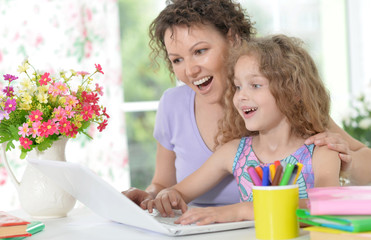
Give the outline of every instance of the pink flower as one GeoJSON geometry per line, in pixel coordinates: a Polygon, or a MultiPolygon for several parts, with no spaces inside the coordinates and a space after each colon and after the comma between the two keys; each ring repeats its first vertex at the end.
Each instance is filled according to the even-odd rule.
{"type": "Polygon", "coordinates": [[[84,103],[90,103],[97,104],[99,100],[98,94],[92,92],[88,93],[85,91],[83,91],[81,95],[82,98],[84,103]]]}
{"type": "Polygon", "coordinates": [[[43,122],[40,127],[39,130],[39,135],[43,137],[49,137],[49,135],[52,135],[57,132],[57,124],[51,120],[48,120],[48,122],[43,122]]]}
{"type": "Polygon", "coordinates": [[[16,107],[16,100],[14,99],[7,99],[7,101],[5,103],[4,110],[10,111],[11,113],[11,111],[15,111],[16,107]]]}
{"type": "Polygon", "coordinates": [[[59,121],[63,119],[64,117],[65,119],[65,111],[60,105],[58,108],[54,108],[53,113],[55,117],[53,120],[55,121],[59,121]]]}
{"type": "Polygon", "coordinates": [[[89,74],[89,72],[81,71],[76,72],[77,74],[82,76],[83,77],[89,74]]]}
{"type": "Polygon", "coordinates": [[[103,87],[102,86],[98,86],[100,85],[96,83],[96,91],[100,94],[98,95],[103,96],[103,87]]]}
{"type": "Polygon", "coordinates": [[[30,120],[34,122],[36,121],[40,121],[44,118],[40,117],[44,114],[39,110],[34,110],[36,111],[31,111],[31,114],[29,116],[30,120]]]}
{"type": "Polygon", "coordinates": [[[40,125],[41,127],[41,122],[39,121],[35,122],[32,123],[31,133],[30,131],[29,135],[32,135],[33,138],[35,138],[40,135],[38,134],[39,130],[40,125]]]}
{"type": "Polygon", "coordinates": [[[70,106],[75,107],[78,102],[77,98],[76,97],[72,95],[68,95],[67,97],[66,95],[66,105],[70,106]]]}
{"type": "Polygon", "coordinates": [[[20,135],[24,138],[24,137],[29,135],[29,131],[28,124],[26,123],[22,123],[24,124],[17,129],[20,130],[18,133],[20,135]]]}
{"type": "Polygon", "coordinates": [[[107,122],[107,119],[105,120],[97,127],[100,132],[101,132],[106,128],[108,120],[107,122]]]}
{"type": "Polygon", "coordinates": [[[19,138],[19,139],[21,146],[25,149],[30,149],[30,144],[31,146],[32,142],[30,139],[22,137],[19,138]]]}
{"type": "Polygon", "coordinates": [[[65,116],[69,118],[71,118],[75,115],[75,111],[72,111],[72,106],[66,106],[65,109],[65,116]]]}
{"type": "Polygon", "coordinates": [[[5,119],[9,119],[9,112],[7,111],[0,110],[0,121],[4,119],[5,117],[5,119]]]}
{"type": "Polygon", "coordinates": [[[49,88],[49,94],[53,95],[55,97],[59,95],[66,94],[68,90],[68,86],[67,88],[66,84],[59,82],[54,82],[49,88]]]}
{"type": "Polygon", "coordinates": [[[18,77],[8,74],[5,75],[3,75],[4,79],[5,80],[10,82],[8,83],[10,83],[15,80],[19,78],[18,77]]]}
{"type": "Polygon", "coordinates": [[[59,123],[59,130],[61,133],[65,133],[67,134],[72,127],[71,124],[71,122],[69,121],[66,118],[62,119],[59,123]]]}
{"type": "Polygon", "coordinates": [[[103,111],[102,109],[103,115],[107,117],[107,119],[111,117],[106,113],[106,107],[104,107],[103,111]]]}
{"type": "Polygon", "coordinates": [[[73,138],[77,135],[78,131],[77,131],[78,129],[75,125],[71,123],[71,127],[67,133],[66,132],[66,136],[72,137],[73,138]]]}
{"type": "Polygon", "coordinates": [[[52,80],[49,78],[50,73],[44,73],[39,81],[40,85],[47,85],[48,82],[52,80]]]}
{"type": "Polygon", "coordinates": [[[100,73],[104,74],[102,70],[102,68],[100,64],[95,64],[96,71],[100,72],[100,73]]]}
{"type": "Polygon", "coordinates": [[[3,89],[3,93],[7,94],[6,95],[6,96],[11,97],[14,95],[14,88],[11,86],[7,86],[3,89]]]}
{"type": "Polygon", "coordinates": [[[85,105],[82,110],[82,113],[81,111],[84,120],[87,121],[92,118],[93,111],[90,105],[85,105]]]}

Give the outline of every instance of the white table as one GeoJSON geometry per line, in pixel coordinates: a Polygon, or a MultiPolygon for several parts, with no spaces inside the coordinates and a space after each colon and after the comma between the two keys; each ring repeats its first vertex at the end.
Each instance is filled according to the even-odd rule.
{"type": "MultiPolygon", "coordinates": [[[[178,237],[171,237],[143,230],[120,224],[104,219],[85,207],[77,207],[68,214],[68,217],[55,219],[35,219],[31,218],[22,210],[11,211],[10,213],[14,215],[30,221],[38,220],[45,223],[45,230],[25,239],[28,240],[120,240],[118,239],[134,240],[138,239],[143,240],[173,239],[180,240],[190,239],[195,240],[240,240],[255,239],[255,228],[251,228],[213,233],[200,234],[178,237]]],[[[300,240],[309,239],[308,231],[300,230],[300,236],[296,239],[300,240]]]]}

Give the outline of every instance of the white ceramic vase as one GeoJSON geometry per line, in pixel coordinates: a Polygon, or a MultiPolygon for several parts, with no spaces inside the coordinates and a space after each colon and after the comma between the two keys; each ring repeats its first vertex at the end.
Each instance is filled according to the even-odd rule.
{"type": "MultiPolygon", "coordinates": [[[[6,157],[6,150],[5,152],[6,143],[2,143],[2,153],[5,165],[11,179],[17,190],[21,207],[34,218],[56,218],[65,217],[68,212],[72,210],[76,202],[76,199],[56,185],[53,181],[41,173],[41,172],[30,165],[27,165],[23,174],[22,180],[18,181],[10,166],[6,157]]],[[[62,138],[59,140],[54,142],[52,146],[45,151],[41,152],[36,149],[33,150],[28,153],[28,158],[55,161],[66,161],[65,153],[65,149],[68,138],[62,138]]]]}

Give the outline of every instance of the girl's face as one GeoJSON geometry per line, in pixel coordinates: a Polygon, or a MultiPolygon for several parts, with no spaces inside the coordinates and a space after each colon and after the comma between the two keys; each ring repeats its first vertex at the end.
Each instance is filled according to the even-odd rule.
{"type": "Polygon", "coordinates": [[[168,55],[177,79],[181,81],[193,89],[198,96],[209,103],[218,103],[226,87],[227,72],[224,62],[229,46],[227,39],[220,34],[212,25],[200,25],[188,27],[182,25],[180,26],[174,26],[173,33],[169,28],[165,33],[164,40],[168,55]]]}
{"type": "Polygon", "coordinates": [[[259,64],[255,56],[243,55],[237,60],[235,67],[235,76],[234,83],[236,90],[233,100],[235,106],[241,116],[244,119],[246,128],[250,131],[259,131],[259,133],[263,133],[272,129],[279,125],[286,118],[280,111],[276,104],[275,99],[271,93],[269,87],[269,80],[262,75],[259,70],[259,64]]]}

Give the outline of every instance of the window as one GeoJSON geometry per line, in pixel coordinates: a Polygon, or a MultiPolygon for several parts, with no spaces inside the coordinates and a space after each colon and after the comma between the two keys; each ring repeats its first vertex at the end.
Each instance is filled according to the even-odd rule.
{"type": "MultiPolygon", "coordinates": [[[[259,35],[282,33],[303,39],[309,52],[316,62],[323,80],[331,93],[332,103],[332,118],[340,125],[342,115],[344,107],[348,105],[349,92],[360,88],[360,83],[370,79],[371,71],[370,65],[371,58],[368,54],[370,50],[371,35],[365,23],[371,21],[368,11],[371,7],[371,3],[367,0],[349,1],[329,0],[325,1],[317,0],[288,0],[284,1],[272,0],[239,0],[256,24],[257,31],[259,35]]],[[[123,82],[125,94],[123,108],[125,112],[128,138],[130,167],[132,186],[144,188],[148,185],[153,175],[155,160],[156,144],[152,135],[155,118],[156,105],[162,93],[166,88],[174,86],[164,65],[159,73],[154,73],[149,67],[148,26],[165,5],[165,1],[143,0],[139,3],[134,0],[119,0],[120,10],[123,63],[123,82]]]]}

